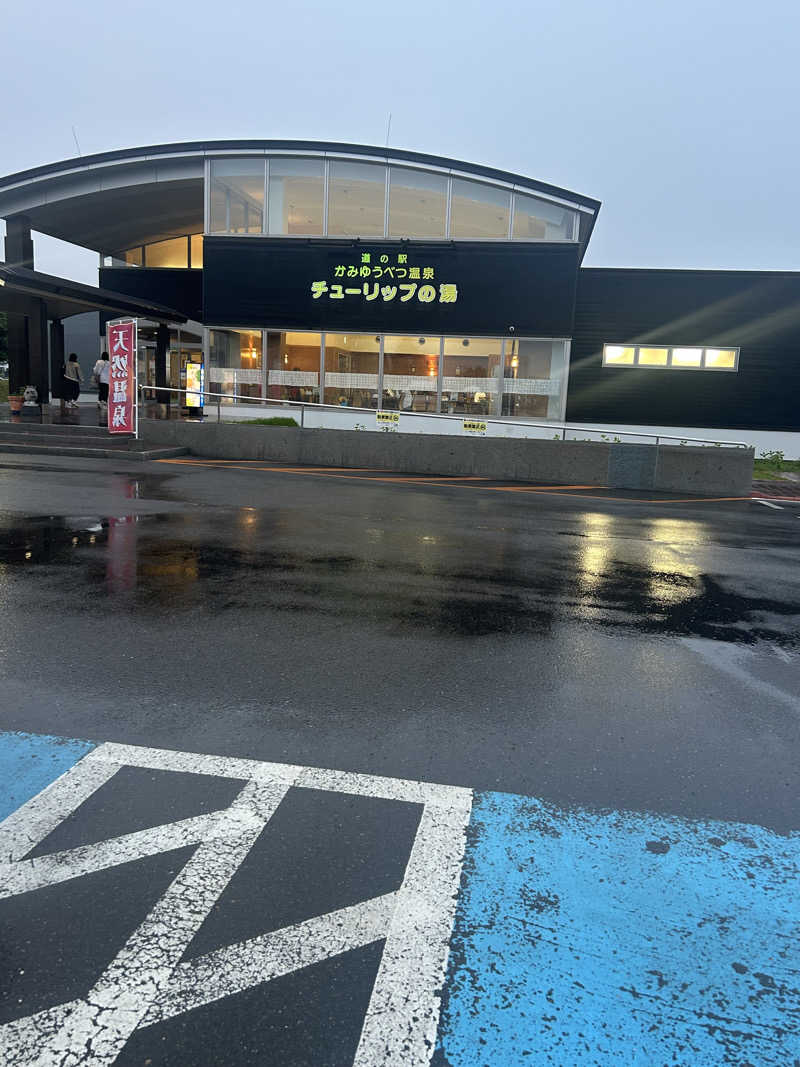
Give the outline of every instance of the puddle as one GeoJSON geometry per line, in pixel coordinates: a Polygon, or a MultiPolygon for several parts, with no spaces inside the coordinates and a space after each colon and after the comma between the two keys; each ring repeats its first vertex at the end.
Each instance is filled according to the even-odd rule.
{"type": "Polygon", "coordinates": [[[568,548],[562,540],[540,557],[506,537],[489,541],[460,552],[444,539],[405,537],[387,527],[379,539],[374,528],[354,529],[320,553],[325,537],[289,512],[260,512],[250,507],[213,513],[23,518],[0,515],[0,560],[7,572],[20,567],[60,567],[58,585],[77,609],[85,594],[86,610],[115,612],[127,609],[240,613],[249,619],[275,612],[331,617],[349,623],[379,624],[397,632],[427,631],[459,637],[548,634],[561,622],[581,622],[595,627],[748,644],[766,640],[786,649],[800,648],[800,608],[796,600],[757,596],[734,581],[698,571],[690,551],[678,565],[661,544],[645,545],[651,564],[615,561],[608,542],[576,537],[568,548]]]}

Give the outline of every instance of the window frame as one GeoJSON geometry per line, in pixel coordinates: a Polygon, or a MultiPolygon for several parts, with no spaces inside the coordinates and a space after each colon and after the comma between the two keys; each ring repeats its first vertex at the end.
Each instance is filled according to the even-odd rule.
{"type": "Polygon", "coordinates": [[[340,239],[348,235],[329,235],[330,181],[330,163],[363,163],[383,167],[385,201],[383,235],[356,235],[351,239],[381,240],[393,243],[414,240],[448,243],[452,241],[485,243],[510,242],[517,244],[580,244],[581,216],[593,217],[595,213],[585,206],[514,183],[501,181],[452,168],[427,166],[410,161],[396,159],[388,153],[386,158],[351,153],[278,150],[249,153],[245,151],[211,153],[206,157],[204,173],[204,234],[244,237],[277,236],[306,240],[313,235],[299,234],[272,234],[269,230],[270,161],[287,158],[322,160],[324,173],[322,234],[313,236],[340,239]],[[261,233],[232,233],[230,229],[210,231],[213,163],[218,160],[261,158],[264,163],[264,202],[261,233]],[[389,205],[392,167],[440,176],[446,178],[445,236],[416,238],[389,235],[389,205]],[[493,188],[509,197],[507,234],[495,237],[453,237],[451,232],[453,188],[455,180],[493,188]],[[571,238],[546,239],[518,237],[513,235],[515,202],[518,195],[568,209],[573,215],[573,234],[571,238]]]}
{"type": "Polygon", "coordinates": [[[738,373],[741,351],[740,346],[713,344],[662,344],[654,342],[639,344],[628,342],[609,342],[603,344],[602,357],[602,368],[655,371],[678,371],[726,373],[738,373]],[[700,351],[701,355],[700,365],[694,366],[677,364],[673,364],[673,352],[680,349],[695,349],[700,351]],[[706,365],[706,353],[710,351],[732,351],[734,355],[734,367],[711,366],[706,365]],[[639,354],[641,349],[667,349],[667,364],[639,363],[639,354]],[[611,348],[620,348],[633,349],[634,359],[632,363],[607,362],[607,350],[611,348]]]}

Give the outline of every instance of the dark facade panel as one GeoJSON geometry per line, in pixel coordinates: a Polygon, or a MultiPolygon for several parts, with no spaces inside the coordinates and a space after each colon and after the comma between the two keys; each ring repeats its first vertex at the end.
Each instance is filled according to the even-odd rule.
{"type": "Polygon", "coordinates": [[[788,430],[800,430],[800,273],[601,269],[579,270],[566,417],[571,421],[788,430]],[[738,372],[602,367],[603,343],[736,347],[741,348],[738,372]]]}
{"type": "Polygon", "coordinates": [[[457,335],[570,337],[572,331],[575,285],[579,259],[578,245],[566,244],[384,242],[225,237],[204,238],[204,322],[215,326],[269,327],[457,335]],[[444,285],[456,286],[458,296],[452,301],[453,291],[440,288],[444,285]],[[314,282],[321,295],[314,296],[314,282]]]}
{"type": "Polygon", "coordinates": [[[156,303],[183,313],[188,318],[200,321],[202,314],[202,291],[203,283],[202,270],[118,267],[100,269],[100,287],[156,303]]]}

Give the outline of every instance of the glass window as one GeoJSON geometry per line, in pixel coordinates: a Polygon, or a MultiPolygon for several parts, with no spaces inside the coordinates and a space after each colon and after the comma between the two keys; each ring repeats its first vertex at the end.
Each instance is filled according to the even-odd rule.
{"type": "Polygon", "coordinates": [[[190,237],[191,268],[200,269],[203,265],[203,234],[195,234],[190,237]]]}
{"type": "Polygon", "coordinates": [[[117,251],[104,256],[103,265],[107,267],[132,266],[143,266],[143,248],[140,246],[130,249],[117,251]]]}
{"type": "Polygon", "coordinates": [[[686,348],[672,348],[672,366],[677,367],[700,367],[702,363],[702,349],[686,348]]]}
{"type": "Polygon", "coordinates": [[[577,213],[567,208],[533,197],[517,193],[514,198],[514,216],[512,232],[513,240],[570,241],[576,239],[576,228],[577,213]]]}
{"type": "Polygon", "coordinates": [[[330,163],[329,182],[328,235],[365,236],[384,236],[386,166],[382,165],[334,161],[330,163]]]}
{"type": "Polygon", "coordinates": [[[502,413],[506,415],[536,419],[561,419],[561,395],[566,375],[566,341],[546,339],[506,339],[505,352],[504,390],[502,413]]]}
{"type": "Polygon", "coordinates": [[[260,233],[263,229],[265,162],[263,158],[245,159],[219,159],[211,161],[210,232],[260,233]]]}
{"type": "Polygon", "coordinates": [[[704,365],[708,368],[723,369],[736,369],[736,349],[705,349],[704,365]]]}
{"type": "Polygon", "coordinates": [[[325,364],[324,403],[345,406],[366,408],[377,407],[378,394],[379,336],[369,335],[327,333],[325,337],[325,364]]]}
{"type": "Polygon", "coordinates": [[[444,338],[444,354],[442,408],[443,413],[487,416],[496,413],[496,401],[500,391],[501,359],[502,339],[468,338],[444,338]]]}
{"type": "Polygon", "coordinates": [[[603,361],[604,365],[633,365],[635,360],[635,348],[630,346],[604,345],[603,352],[603,361]]]}
{"type": "Polygon", "coordinates": [[[732,348],[666,347],[603,345],[603,365],[614,365],[663,367],[671,370],[696,369],[734,371],[738,369],[739,348],[732,348]]]}
{"type": "Polygon", "coordinates": [[[319,402],[319,382],[321,337],[320,333],[270,331],[267,336],[268,381],[267,396],[273,399],[307,402],[319,402]]]}
{"type": "MultiPolygon", "coordinates": [[[[209,365],[207,377],[209,391],[234,395],[237,401],[261,397],[262,368],[262,331],[257,330],[210,330],[209,335],[209,365]]],[[[222,403],[234,403],[230,399],[222,403]]]]}
{"type": "Polygon", "coordinates": [[[640,347],[638,351],[638,357],[637,361],[639,365],[654,366],[667,366],[668,360],[669,350],[664,348],[640,347]]]}
{"type": "Polygon", "coordinates": [[[389,236],[397,237],[445,238],[446,233],[447,176],[409,169],[392,167],[390,173],[389,236]]]}
{"type": "Polygon", "coordinates": [[[384,370],[382,408],[389,410],[432,412],[436,411],[440,337],[400,336],[385,336],[384,341],[384,370]]]}
{"type": "Polygon", "coordinates": [[[459,179],[453,179],[452,190],[450,236],[458,238],[507,238],[509,230],[510,204],[510,192],[496,187],[459,179]]]}
{"type": "Polygon", "coordinates": [[[293,234],[319,236],[323,235],[324,164],[322,160],[277,157],[270,159],[269,172],[269,233],[274,234],[293,234]]]}
{"type": "Polygon", "coordinates": [[[146,267],[151,268],[157,267],[164,268],[188,268],[188,237],[180,237],[158,242],[145,246],[144,260],[146,267]]]}

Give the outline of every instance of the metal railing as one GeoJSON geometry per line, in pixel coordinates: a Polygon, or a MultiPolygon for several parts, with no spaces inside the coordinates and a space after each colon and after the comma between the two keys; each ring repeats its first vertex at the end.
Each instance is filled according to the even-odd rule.
{"type": "MultiPolygon", "coordinates": [[[[600,435],[602,439],[645,438],[654,442],[657,446],[663,441],[675,441],[679,443],[718,447],[750,448],[746,442],[687,437],[679,435],[660,434],[583,426],[554,421],[540,423],[514,418],[500,418],[487,416],[454,415],[429,412],[397,411],[397,415],[416,418],[460,422],[464,420],[507,426],[533,428],[548,431],[556,438],[567,441],[567,433],[584,433],[600,435]]],[[[305,408],[315,411],[328,410],[340,412],[361,412],[372,414],[381,409],[259,397],[244,397],[239,394],[218,393],[202,390],[203,398],[216,398],[217,422],[222,421],[222,400],[230,400],[243,406],[273,405],[281,408],[300,409],[300,426],[305,426],[305,408]]],[[[198,395],[200,391],[139,384],[139,393],[198,395]]]]}

